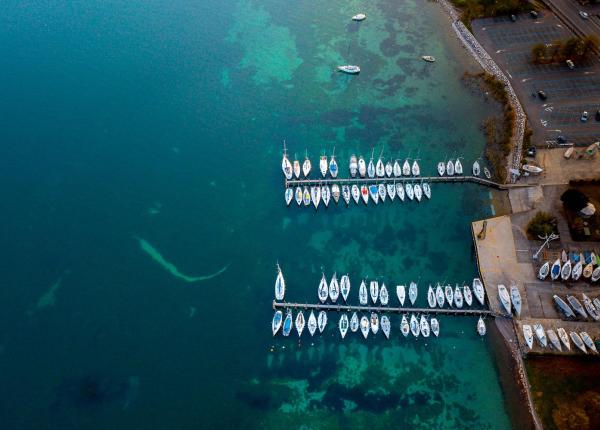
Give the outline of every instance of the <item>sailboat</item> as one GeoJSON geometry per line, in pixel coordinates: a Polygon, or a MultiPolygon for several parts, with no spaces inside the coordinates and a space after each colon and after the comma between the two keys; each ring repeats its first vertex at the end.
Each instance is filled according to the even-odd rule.
{"type": "Polygon", "coordinates": [[[428,296],[427,294],[428,300],[428,304],[430,308],[435,308],[437,303],[435,293],[431,285],[429,285],[428,292],[428,296]]]}
{"type": "Polygon", "coordinates": [[[283,316],[282,315],[282,311],[278,310],[277,310],[274,315],[272,322],[272,333],[274,337],[282,325],[283,316]]]}
{"type": "Polygon", "coordinates": [[[538,323],[533,325],[533,329],[537,339],[539,343],[544,349],[547,345],[547,339],[545,331],[542,325],[538,323]]]}
{"type": "Polygon", "coordinates": [[[296,159],[294,159],[293,164],[293,173],[297,180],[298,179],[299,179],[301,172],[300,164],[298,160],[296,159]]]}
{"type": "Polygon", "coordinates": [[[318,328],[320,333],[324,333],[323,332],[325,329],[326,328],[328,319],[327,314],[325,311],[320,311],[318,317],[318,328]]]}
{"type": "Polygon", "coordinates": [[[382,285],[379,292],[379,296],[380,304],[383,306],[387,306],[389,298],[389,296],[385,283],[382,283],[382,285]]]}
{"type": "Polygon", "coordinates": [[[477,323],[477,331],[480,336],[484,336],[486,333],[486,327],[482,317],[480,317],[477,323]]]}
{"type": "Polygon", "coordinates": [[[292,312],[288,310],[285,320],[284,320],[282,332],[283,336],[287,337],[290,333],[293,325],[292,318],[292,312]]]}
{"type": "Polygon", "coordinates": [[[387,161],[385,165],[385,173],[387,177],[391,177],[393,173],[393,169],[391,161],[387,161]]]}
{"type": "MultiPolygon", "coordinates": [[[[352,197],[357,205],[359,202],[361,193],[357,184],[353,184],[351,189],[352,197]]],[[[368,192],[367,194],[367,199],[368,197],[368,192]]]]}
{"type": "Polygon", "coordinates": [[[396,192],[399,198],[402,202],[405,200],[405,192],[403,184],[401,182],[397,182],[399,183],[396,183],[396,192]]]}
{"type": "Polygon", "coordinates": [[[378,190],[378,186],[374,184],[373,184],[369,186],[369,194],[371,198],[374,202],[376,204],[378,204],[379,198],[378,190]]]}
{"type": "Polygon", "coordinates": [[[364,280],[363,279],[359,288],[359,300],[360,304],[364,306],[368,303],[368,295],[366,285],[364,280]]]}
{"type": "Polygon", "coordinates": [[[557,351],[562,352],[562,349],[560,341],[554,330],[550,329],[548,329],[547,331],[546,329],[546,334],[551,344],[557,351]]]}
{"type": "Polygon", "coordinates": [[[286,188],[285,191],[285,197],[286,205],[289,206],[293,198],[293,189],[291,188],[286,188]]]}
{"type": "Polygon", "coordinates": [[[414,191],[413,187],[411,183],[406,183],[405,186],[406,194],[410,200],[413,200],[414,198],[414,191]]]}
{"type": "Polygon", "coordinates": [[[379,294],[379,286],[377,281],[371,281],[370,284],[369,289],[371,298],[373,303],[377,303],[377,301],[379,294]]]}
{"type": "Polygon", "coordinates": [[[360,328],[364,338],[366,339],[368,336],[370,328],[370,326],[368,318],[366,316],[362,316],[361,320],[360,321],[360,328]]]}
{"type": "Polygon", "coordinates": [[[421,315],[420,322],[420,329],[421,333],[425,338],[429,337],[430,333],[430,329],[429,324],[427,320],[424,315],[421,315]]]}
{"type": "Polygon", "coordinates": [[[570,351],[571,349],[569,338],[564,328],[557,328],[557,333],[561,341],[566,348],[570,351]]]}
{"type": "Polygon", "coordinates": [[[331,192],[328,186],[327,185],[323,185],[321,188],[321,192],[322,200],[327,208],[330,201],[331,196],[331,192]]]}
{"type": "Polygon", "coordinates": [[[349,164],[349,168],[350,174],[352,178],[356,177],[356,175],[358,171],[358,163],[355,154],[352,154],[350,160],[349,164]]]}
{"type": "Polygon", "coordinates": [[[340,292],[339,285],[337,278],[336,273],[334,273],[329,285],[329,296],[332,302],[336,302],[340,292]]]}
{"type": "Polygon", "coordinates": [[[431,190],[430,186],[427,182],[423,182],[425,183],[422,183],[423,192],[428,199],[431,199],[431,190]]]}
{"type": "Polygon", "coordinates": [[[398,285],[397,284],[396,289],[397,296],[401,306],[404,306],[405,298],[405,286],[403,285],[398,285]]]}
{"type": "Polygon", "coordinates": [[[405,176],[410,176],[411,174],[411,169],[410,164],[408,159],[405,159],[405,160],[402,167],[402,174],[405,176]]]}
{"type": "Polygon", "coordinates": [[[336,160],[335,159],[335,147],[334,147],[330,162],[329,163],[329,171],[332,178],[337,178],[339,169],[338,170],[338,165],[336,160]]]}
{"type": "Polygon", "coordinates": [[[477,160],[473,163],[472,170],[473,176],[474,176],[478,177],[480,174],[480,166],[478,161],[477,160]]]}
{"type": "Polygon", "coordinates": [[[342,276],[340,283],[340,288],[341,292],[344,302],[346,302],[350,291],[350,281],[348,276],[347,274],[342,276]]]}
{"type": "Polygon", "coordinates": [[[282,160],[282,165],[281,163],[283,173],[285,177],[287,180],[291,180],[293,175],[292,170],[292,166],[287,156],[287,151],[285,145],[285,140],[284,142],[284,148],[282,160]]]}
{"type": "Polygon", "coordinates": [[[574,344],[583,352],[587,354],[587,351],[584,343],[580,336],[575,332],[571,331],[569,334],[574,344]]]}
{"type": "Polygon", "coordinates": [[[450,158],[446,164],[446,172],[448,176],[453,176],[455,172],[454,163],[450,158]]]}
{"type": "Polygon", "coordinates": [[[597,349],[591,337],[587,332],[583,331],[584,332],[580,332],[580,336],[583,341],[588,348],[595,353],[598,353],[597,349]]]}
{"type": "Polygon", "coordinates": [[[563,281],[566,281],[570,277],[572,269],[571,266],[571,262],[569,259],[563,266],[561,270],[561,277],[563,281]]]}
{"type": "MultiPolygon", "coordinates": [[[[350,188],[347,184],[343,184],[345,185],[342,185],[342,196],[347,206],[349,205],[351,197],[351,193],[350,188]]],[[[356,187],[357,192],[358,194],[358,187],[356,187]]],[[[357,198],[359,198],[359,195],[357,195],[357,198]]]]}
{"type": "Polygon", "coordinates": [[[416,283],[412,281],[410,282],[409,291],[409,298],[412,306],[415,302],[417,298],[418,292],[418,288],[416,283]]]}
{"type": "Polygon", "coordinates": [[[475,278],[473,279],[472,288],[473,292],[480,303],[482,305],[484,305],[485,293],[483,285],[480,279],[479,278],[475,278]]]}
{"type": "Polygon", "coordinates": [[[520,316],[521,312],[521,298],[519,290],[517,286],[518,285],[512,284],[510,287],[510,294],[512,305],[514,309],[517,316],[520,316]]]}
{"type": "Polygon", "coordinates": [[[552,280],[556,280],[560,276],[561,270],[561,260],[557,259],[553,264],[550,271],[551,278],[552,280]]]}
{"type": "Polygon", "coordinates": [[[371,331],[376,335],[379,330],[379,319],[377,314],[375,313],[371,313],[370,321],[371,331]]]}
{"type": "Polygon", "coordinates": [[[277,264],[277,274],[275,284],[275,296],[276,300],[280,301],[284,299],[285,293],[285,281],[280,267],[278,263],[277,264]]]}
{"type": "Polygon", "coordinates": [[[548,275],[550,271],[550,267],[549,262],[545,262],[540,268],[538,272],[538,278],[541,280],[545,280],[548,275]]]}
{"type": "Polygon", "coordinates": [[[360,155],[358,162],[358,169],[359,175],[362,179],[363,178],[366,176],[366,170],[367,172],[366,165],[364,158],[361,156],[360,155]]]}
{"type": "Polygon", "coordinates": [[[456,308],[461,309],[463,305],[463,296],[460,288],[458,284],[455,285],[454,296],[454,303],[456,307],[456,308]]]}
{"type": "Polygon", "coordinates": [[[365,204],[368,204],[369,196],[369,194],[368,189],[366,185],[362,185],[360,189],[360,193],[363,200],[365,204]]]}
{"type": "Polygon", "coordinates": [[[468,307],[472,306],[472,295],[471,290],[468,285],[464,284],[463,287],[463,296],[468,307]]]}
{"type": "Polygon", "coordinates": [[[302,166],[303,176],[304,174],[305,178],[309,178],[308,177],[312,168],[312,165],[310,160],[308,157],[307,153],[306,151],[305,159],[302,166]]]}
{"type": "Polygon", "coordinates": [[[522,327],[523,331],[524,339],[529,349],[532,349],[533,345],[533,332],[531,326],[525,323],[522,327]]]}
{"type": "Polygon", "coordinates": [[[411,171],[413,176],[420,176],[420,169],[417,159],[413,160],[411,171]]]}
{"type": "Polygon", "coordinates": [[[437,337],[439,336],[440,328],[437,318],[433,317],[432,317],[430,321],[431,330],[433,334],[437,337]]]}
{"type": "Polygon", "coordinates": [[[346,313],[343,313],[340,318],[339,323],[339,329],[342,339],[346,337],[345,336],[348,330],[349,326],[349,322],[348,317],[346,313]]]}
{"type": "Polygon", "coordinates": [[[322,177],[325,178],[327,174],[328,168],[328,162],[327,157],[326,155],[322,155],[320,158],[319,166],[322,177]]]}
{"type": "Polygon", "coordinates": [[[307,186],[305,186],[303,192],[303,202],[304,206],[309,206],[311,202],[311,196],[309,190],[307,186]]]}
{"type": "Polygon", "coordinates": [[[350,320],[350,330],[353,332],[357,332],[360,326],[360,323],[357,315],[356,312],[354,312],[351,319],[350,320]]]}
{"type": "Polygon", "coordinates": [[[378,192],[379,196],[381,199],[382,203],[385,202],[386,196],[387,196],[386,192],[386,188],[384,184],[382,183],[378,185],[378,192]]]}
{"type": "Polygon", "coordinates": [[[510,296],[505,286],[499,283],[498,288],[498,294],[500,301],[503,306],[506,313],[510,315],[511,313],[511,301],[510,296]]]}
{"type": "Polygon", "coordinates": [[[340,196],[340,189],[338,184],[333,184],[331,187],[331,194],[336,204],[338,203],[340,196]]]}
{"type": "Polygon", "coordinates": [[[312,186],[311,189],[311,199],[316,210],[317,209],[320,202],[321,196],[321,190],[319,186],[312,186]]]}
{"type": "Polygon", "coordinates": [[[401,321],[401,326],[400,324],[401,331],[405,338],[408,335],[410,331],[410,327],[407,320],[406,315],[403,315],[401,321]]]}
{"type": "Polygon", "coordinates": [[[394,183],[389,183],[387,184],[386,185],[387,189],[387,193],[391,200],[393,201],[396,195],[396,187],[394,183]]]}
{"type": "Polygon", "coordinates": [[[380,178],[385,176],[385,170],[383,162],[381,157],[383,152],[383,149],[380,154],[380,156],[376,164],[376,166],[375,168],[377,177],[381,177],[380,178]]]}
{"type": "Polygon", "coordinates": [[[309,316],[308,320],[307,327],[312,338],[318,327],[317,319],[315,316],[314,311],[311,310],[310,316],[309,316]]]}
{"type": "Polygon", "coordinates": [[[419,336],[420,332],[420,326],[418,321],[414,314],[412,314],[410,320],[410,328],[413,335],[413,336],[417,338],[419,336]]]}
{"type": "Polygon", "coordinates": [[[441,162],[438,162],[437,168],[439,176],[444,176],[446,168],[446,163],[443,161],[439,161],[441,162]]]}
{"type": "Polygon", "coordinates": [[[402,170],[399,163],[397,159],[394,161],[393,168],[393,173],[394,177],[398,177],[402,176],[402,170]]]}
{"type": "Polygon", "coordinates": [[[323,272],[322,276],[318,289],[318,296],[321,302],[324,303],[326,302],[328,297],[329,297],[329,291],[327,282],[324,274],[323,272]]]}
{"type": "Polygon", "coordinates": [[[385,315],[384,314],[381,318],[381,327],[383,332],[387,339],[389,339],[390,332],[391,326],[389,318],[385,315]]]}
{"type": "Polygon", "coordinates": [[[462,175],[463,173],[463,169],[461,161],[460,163],[460,158],[457,158],[454,165],[454,171],[456,175],[462,175]]]}
{"type": "Polygon", "coordinates": [[[298,207],[302,205],[303,197],[303,192],[301,187],[299,185],[295,190],[295,199],[297,203],[298,207]]]}
{"type": "Polygon", "coordinates": [[[299,337],[301,337],[301,335],[305,326],[305,321],[304,316],[302,311],[299,311],[297,314],[295,323],[297,332],[299,337]]]}
{"type": "Polygon", "coordinates": [[[439,283],[438,282],[436,289],[436,298],[437,303],[440,308],[443,308],[445,303],[445,298],[443,290],[439,283]]]}
{"type": "Polygon", "coordinates": [[[450,285],[446,285],[444,290],[445,294],[446,301],[447,301],[450,307],[454,306],[453,305],[453,298],[454,296],[452,287],[450,285]]]}
{"type": "Polygon", "coordinates": [[[417,182],[413,187],[415,198],[416,198],[418,202],[420,202],[422,198],[422,191],[421,187],[417,182]]]}

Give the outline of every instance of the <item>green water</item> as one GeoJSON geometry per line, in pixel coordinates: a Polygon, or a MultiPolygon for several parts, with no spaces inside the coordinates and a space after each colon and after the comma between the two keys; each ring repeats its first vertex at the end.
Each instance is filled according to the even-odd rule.
{"type": "Polygon", "coordinates": [[[433,174],[438,160],[460,153],[466,166],[484,151],[480,124],[492,109],[460,84],[463,70],[474,67],[454,38],[438,4],[413,1],[191,1],[9,2],[0,20],[0,51],[6,63],[0,70],[0,158],[3,162],[2,285],[0,292],[0,410],[4,428],[104,429],[109,428],[390,428],[510,428],[488,342],[475,336],[475,318],[442,318],[440,339],[402,339],[394,315],[391,341],[350,335],[342,342],[332,324],[322,338],[271,338],[270,327],[276,261],[282,265],[288,284],[287,300],[314,302],[321,271],[351,274],[355,295],[359,278],[380,276],[389,285],[421,278],[421,285],[437,280],[464,281],[476,275],[468,222],[490,214],[488,191],[475,185],[433,185],[431,201],[315,210],[284,206],[280,161],[284,138],[291,157],[309,152],[315,166],[320,151],[335,151],[345,176],[350,153],[369,156],[373,148],[393,157],[420,156],[423,174],[433,174]],[[358,77],[333,73],[335,65],[356,62],[363,71],[358,77]],[[359,11],[369,16],[362,24],[349,21],[359,11]],[[435,65],[419,60],[423,54],[435,55],[435,65]]]}

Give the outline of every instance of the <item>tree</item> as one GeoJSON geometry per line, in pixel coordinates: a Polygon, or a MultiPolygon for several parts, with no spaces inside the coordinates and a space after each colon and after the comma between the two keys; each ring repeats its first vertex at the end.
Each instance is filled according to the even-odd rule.
{"type": "Polygon", "coordinates": [[[531,51],[534,64],[538,64],[542,62],[545,59],[546,55],[546,47],[544,44],[540,43],[533,46],[531,51]]]}
{"type": "Polygon", "coordinates": [[[540,211],[531,219],[527,227],[527,233],[531,236],[536,238],[551,234],[556,232],[557,221],[555,217],[545,212],[540,211]]]}

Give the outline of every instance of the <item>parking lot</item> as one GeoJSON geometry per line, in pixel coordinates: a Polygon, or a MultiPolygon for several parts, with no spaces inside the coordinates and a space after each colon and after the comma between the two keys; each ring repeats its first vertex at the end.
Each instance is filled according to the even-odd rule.
{"type": "Polygon", "coordinates": [[[518,16],[516,22],[512,22],[508,17],[481,19],[472,23],[474,35],[509,77],[514,89],[522,103],[528,117],[530,127],[534,130],[533,141],[538,146],[556,145],[558,136],[564,136],[568,142],[580,146],[586,146],[600,140],[600,121],[595,121],[595,113],[600,107],[600,61],[596,58],[574,64],[576,68],[572,70],[565,64],[534,65],[531,60],[531,48],[538,43],[551,43],[559,39],[564,40],[573,36],[571,32],[561,24],[551,12],[543,11],[535,20],[526,14],[518,16]],[[588,122],[581,122],[582,111],[587,111],[589,115],[588,122]],[[546,94],[548,99],[542,100],[536,93],[542,89],[546,94]]]}

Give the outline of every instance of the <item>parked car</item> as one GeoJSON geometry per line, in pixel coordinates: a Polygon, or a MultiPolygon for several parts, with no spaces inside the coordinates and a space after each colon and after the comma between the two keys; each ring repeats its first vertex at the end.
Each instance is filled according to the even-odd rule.
{"type": "Polygon", "coordinates": [[[538,96],[541,98],[539,99],[546,100],[547,98],[547,97],[546,93],[542,90],[541,90],[539,91],[538,92],[538,96]]]}
{"type": "Polygon", "coordinates": [[[583,122],[587,122],[588,118],[588,113],[587,111],[583,111],[580,119],[582,123],[583,122]]]}
{"type": "Polygon", "coordinates": [[[510,15],[510,19],[512,22],[516,22],[517,19],[515,15],[513,14],[510,15]]]}
{"type": "Polygon", "coordinates": [[[569,59],[565,61],[567,62],[566,63],[569,68],[570,69],[574,69],[575,67],[574,63],[569,59]]]}
{"type": "Polygon", "coordinates": [[[534,18],[534,19],[538,17],[538,12],[534,10],[530,11],[530,17],[534,18]]]}
{"type": "Polygon", "coordinates": [[[557,142],[560,144],[562,144],[566,143],[566,138],[564,136],[560,135],[557,138],[557,142]]]}
{"type": "Polygon", "coordinates": [[[528,147],[526,151],[527,156],[534,157],[536,156],[536,148],[534,147],[528,147]]]}
{"type": "Polygon", "coordinates": [[[589,14],[587,12],[583,11],[579,11],[579,15],[584,19],[588,19],[589,18],[589,14]]]}

